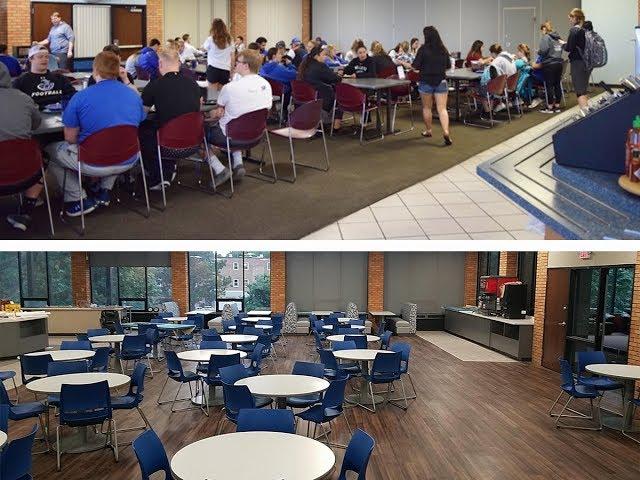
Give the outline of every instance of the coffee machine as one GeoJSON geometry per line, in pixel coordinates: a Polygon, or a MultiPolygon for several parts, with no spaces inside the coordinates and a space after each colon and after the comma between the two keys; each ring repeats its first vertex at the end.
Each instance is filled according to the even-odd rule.
{"type": "Polygon", "coordinates": [[[503,317],[507,319],[524,319],[526,315],[527,291],[527,285],[520,282],[514,283],[507,283],[502,286],[501,291],[501,312],[503,317]]]}
{"type": "Polygon", "coordinates": [[[482,276],[480,279],[480,286],[478,296],[478,308],[480,312],[486,315],[498,316],[501,315],[502,309],[502,288],[505,284],[514,283],[519,283],[519,279],[516,277],[500,276],[482,276]]]}

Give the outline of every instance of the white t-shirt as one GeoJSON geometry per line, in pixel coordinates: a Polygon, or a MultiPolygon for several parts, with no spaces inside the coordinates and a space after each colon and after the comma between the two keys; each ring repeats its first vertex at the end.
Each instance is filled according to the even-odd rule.
{"type": "Polygon", "coordinates": [[[228,84],[223,87],[217,99],[217,104],[225,108],[225,111],[219,122],[222,131],[226,134],[226,126],[230,121],[248,113],[264,109],[271,109],[273,101],[271,86],[265,79],[255,74],[250,74],[228,84]]]}
{"type": "Polygon", "coordinates": [[[493,60],[491,64],[497,71],[499,75],[505,75],[508,77],[513,75],[517,72],[517,68],[514,61],[512,56],[506,52],[502,52],[493,60]]]}
{"type": "Polygon", "coordinates": [[[187,42],[185,42],[184,47],[183,54],[182,54],[185,58],[189,59],[193,59],[197,56],[199,52],[198,51],[194,46],[187,42]]]}
{"type": "Polygon", "coordinates": [[[207,51],[207,55],[208,65],[218,69],[230,71],[231,69],[231,55],[235,48],[233,45],[229,45],[223,49],[218,48],[210,35],[203,44],[203,49],[207,51]]]}

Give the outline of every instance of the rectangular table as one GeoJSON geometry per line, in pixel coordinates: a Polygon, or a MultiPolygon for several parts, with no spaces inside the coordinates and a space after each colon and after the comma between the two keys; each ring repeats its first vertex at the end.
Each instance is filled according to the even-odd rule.
{"type": "MultiPolygon", "coordinates": [[[[387,90],[387,98],[391,98],[391,88],[401,86],[410,85],[410,81],[406,79],[390,79],[368,78],[356,79],[358,78],[344,78],[342,82],[364,90],[370,90],[376,93],[376,103],[379,111],[381,109],[382,91],[387,90]]],[[[392,127],[391,110],[388,103],[387,105],[386,114],[386,132],[389,136],[393,134],[392,127]]],[[[384,139],[379,112],[377,118],[377,129],[384,139]]]]}
{"type": "Polygon", "coordinates": [[[54,133],[59,133],[63,131],[62,117],[62,113],[41,113],[42,121],[40,125],[37,129],[32,132],[32,135],[35,136],[54,133]]]}
{"type": "Polygon", "coordinates": [[[380,318],[381,323],[383,327],[383,329],[386,325],[386,317],[393,317],[397,315],[393,312],[389,311],[369,311],[369,313],[372,317],[376,318],[380,318]]]}
{"type": "Polygon", "coordinates": [[[471,82],[479,82],[483,74],[480,72],[476,72],[469,68],[458,68],[454,70],[447,70],[446,76],[447,80],[450,80],[454,82],[456,93],[456,115],[455,117],[456,121],[460,121],[461,117],[460,94],[460,84],[462,81],[471,82]]]}

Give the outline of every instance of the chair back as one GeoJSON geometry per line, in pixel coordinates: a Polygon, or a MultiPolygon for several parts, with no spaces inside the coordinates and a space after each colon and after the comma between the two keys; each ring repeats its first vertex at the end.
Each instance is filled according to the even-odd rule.
{"type": "Polygon", "coordinates": [[[294,363],[292,371],[292,375],[302,375],[314,377],[319,378],[324,378],[324,373],[325,365],[321,363],[304,362],[298,361],[294,363]]]}
{"type": "Polygon", "coordinates": [[[138,335],[145,337],[147,345],[154,345],[160,341],[160,337],[159,330],[157,324],[149,323],[139,323],[138,326],[138,335]]]}
{"type": "Polygon", "coordinates": [[[262,329],[254,328],[256,327],[245,326],[243,330],[243,334],[246,335],[250,335],[259,336],[263,334],[264,333],[262,329]]]}
{"type": "Polygon", "coordinates": [[[332,350],[323,349],[318,350],[320,360],[325,367],[327,369],[338,371],[338,365],[336,359],[332,350]]]}
{"type": "Polygon", "coordinates": [[[272,92],[272,96],[283,98],[284,94],[285,87],[283,83],[279,81],[275,80],[272,79],[268,77],[264,77],[270,85],[271,87],[272,92]]]}
{"type": "Polygon", "coordinates": [[[254,347],[253,351],[251,353],[250,358],[251,364],[251,368],[255,370],[255,371],[259,371],[262,360],[264,356],[263,352],[265,348],[263,344],[257,343],[254,347]]]}
{"type": "Polygon", "coordinates": [[[324,393],[322,401],[322,405],[324,409],[330,408],[335,410],[342,411],[344,401],[346,384],[350,376],[345,374],[331,381],[329,387],[324,393]]]}
{"type": "Polygon", "coordinates": [[[302,105],[295,109],[289,116],[289,126],[294,129],[305,131],[313,130],[317,128],[322,118],[322,112],[323,100],[313,100],[302,105]]]}
{"type": "Polygon", "coordinates": [[[30,433],[23,437],[12,440],[0,453],[0,478],[8,480],[30,479],[32,471],[32,449],[35,437],[39,427],[36,423],[33,427],[30,433]]]}
{"type": "Polygon", "coordinates": [[[112,417],[111,398],[107,380],[100,382],[80,385],[66,384],[62,384],[60,394],[60,405],[59,407],[60,423],[66,423],[70,421],[89,420],[96,423],[91,424],[99,424],[112,417]]]}
{"type": "Polygon", "coordinates": [[[121,350],[122,354],[131,355],[142,354],[146,353],[147,338],[145,333],[144,335],[139,334],[137,335],[125,335],[123,341],[121,345],[121,350]]]}
{"type": "Polygon", "coordinates": [[[89,339],[89,338],[88,334],[84,333],[76,333],[76,340],[79,341],[88,341],[89,339]]]}
{"type": "Polygon", "coordinates": [[[94,372],[107,372],[111,350],[110,347],[97,347],[94,355],[90,361],[90,370],[94,372]]]}
{"type": "Polygon", "coordinates": [[[88,372],[88,364],[86,360],[79,360],[75,361],[53,361],[48,364],[48,369],[47,376],[55,376],[79,373],[84,373],[88,372]]]}
{"type": "Polygon", "coordinates": [[[295,434],[295,418],[293,412],[287,409],[240,409],[237,419],[237,432],[247,432],[254,431],[271,432],[295,434]]]}
{"type": "Polygon", "coordinates": [[[348,112],[361,112],[366,102],[366,95],[358,88],[346,83],[338,83],[335,88],[336,97],[336,101],[341,110],[348,112]]]}
{"type": "Polygon", "coordinates": [[[391,346],[390,350],[397,353],[400,353],[401,357],[401,366],[404,372],[408,371],[408,366],[411,349],[411,344],[404,342],[398,342],[391,346]]]}
{"type": "Polygon", "coordinates": [[[146,430],[133,441],[132,446],[137,458],[141,470],[142,480],[149,480],[151,475],[157,472],[164,472],[165,476],[164,480],[171,480],[172,476],[169,461],[167,457],[165,449],[157,435],[153,430],[146,430]]]}
{"type": "MultiPolygon", "coordinates": [[[[398,85],[391,88],[391,95],[393,98],[404,97],[411,95],[412,85],[408,83],[404,85],[398,85]]],[[[386,77],[380,77],[384,78],[396,80],[401,80],[397,73],[386,77]]]]}
{"type": "Polygon", "coordinates": [[[246,370],[242,364],[237,363],[232,365],[224,367],[219,368],[219,372],[220,378],[223,382],[232,385],[237,381],[243,378],[247,378],[248,376],[246,370]]]}
{"type": "Polygon", "coordinates": [[[97,328],[95,329],[89,329],[88,328],[86,336],[90,338],[90,337],[108,335],[110,334],[110,330],[106,328],[97,328]]]}
{"type": "Polygon", "coordinates": [[[376,443],[373,438],[365,432],[360,429],[356,429],[347,447],[338,480],[346,480],[346,473],[350,471],[358,474],[357,480],[365,480],[368,463],[376,443]]]}
{"type": "Polygon", "coordinates": [[[10,406],[3,403],[0,403],[0,431],[7,433],[8,433],[8,419],[10,406]]]}
{"type": "Polygon", "coordinates": [[[132,374],[129,389],[129,393],[136,396],[138,402],[142,401],[143,397],[145,376],[148,366],[140,362],[139,361],[136,365],[132,374]]]}
{"type": "Polygon", "coordinates": [[[349,323],[350,326],[365,326],[365,320],[363,319],[354,319],[355,320],[351,320],[349,323]]]}
{"type": "Polygon", "coordinates": [[[381,341],[381,349],[386,351],[389,347],[390,341],[392,335],[392,331],[385,331],[380,335],[381,341]]]}
{"type": "Polygon", "coordinates": [[[355,343],[357,349],[367,349],[368,347],[368,343],[366,335],[360,334],[356,334],[358,335],[345,335],[345,338],[344,336],[345,341],[351,341],[355,343]]]}
{"type": "Polygon", "coordinates": [[[293,100],[295,104],[299,105],[314,101],[318,99],[318,93],[316,89],[308,83],[304,81],[298,80],[293,80],[291,83],[291,93],[293,100]]]}
{"type": "Polygon", "coordinates": [[[240,364],[240,353],[236,353],[231,355],[211,355],[209,361],[207,371],[207,380],[214,381],[219,379],[219,369],[222,368],[228,367],[233,365],[240,364]]]}
{"type": "Polygon", "coordinates": [[[401,369],[401,354],[396,352],[392,353],[378,353],[373,362],[371,373],[372,378],[383,380],[388,380],[397,379],[400,377],[401,369]]]}
{"type": "Polygon", "coordinates": [[[351,328],[347,327],[348,328],[338,328],[338,334],[342,335],[359,334],[360,332],[360,330],[355,328],[351,328]]]}
{"type": "Polygon", "coordinates": [[[521,73],[519,71],[514,74],[508,77],[506,83],[506,87],[507,91],[511,93],[516,91],[520,77],[521,73]]]}
{"type": "Polygon", "coordinates": [[[384,79],[388,78],[394,75],[395,73],[397,76],[397,70],[395,66],[393,67],[387,67],[376,73],[377,78],[384,79]]]}
{"type": "Polygon", "coordinates": [[[332,351],[349,350],[354,350],[357,348],[355,342],[351,341],[339,341],[335,342],[332,342],[332,351]]]}
{"type": "Polygon", "coordinates": [[[199,112],[192,112],[181,115],[165,123],[157,132],[158,145],[162,148],[183,149],[185,150],[199,147],[203,141],[204,129],[204,118],[203,113],[199,112]]]}
{"type": "Polygon", "coordinates": [[[139,154],[140,150],[138,138],[138,127],[127,125],[122,125],[103,129],[93,134],[84,140],[78,147],[78,162],[97,167],[106,167],[119,165],[139,154]]]}
{"type": "Polygon", "coordinates": [[[15,186],[19,186],[34,177],[40,172],[43,165],[41,150],[37,141],[33,139],[13,139],[0,142],[0,190],[6,190],[12,193],[18,193],[19,189],[14,192],[9,188],[15,186]]]}
{"type": "Polygon", "coordinates": [[[183,368],[181,363],[175,351],[169,350],[164,352],[169,376],[176,377],[183,377],[183,368]]]}
{"type": "Polygon", "coordinates": [[[503,96],[505,91],[507,80],[507,75],[500,75],[488,81],[487,88],[487,93],[491,95],[503,96]]]}
{"type": "Polygon", "coordinates": [[[46,355],[21,355],[20,358],[21,375],[23,384],[27,384],[29,380],[26,376],[46,376],[48,371],[48,364],[53,361],[52,356],[48,354],[46,355]]]}
{"type": "Polygon", "coordinates": [[[249,145],[257,145],[262,139],[267,126],[268,110],[264,109],[247,113],[229,122],[226,127],[227,138],[231,141],[249,145]]]}
{"type": "Polygon", "coordinates": [[[60,350],[85,350],[90,351],[92,350],[91,346],[91,342],[87,341],[73,341],[63,340],[60,346],[60,350]]]}
{"type": "Polygon", "coordinates": [[[221,340],[201,340],[199,348],[203,350],[212,350],[221,349],[226,350],[227,348],[227,343],[221,340]]]}
{"type": "Polygon", "coordinates": [[[188,317],[188,318],[187,322],[196,326],[195,331],[199,332],[203,330],[205,325],[205,316],[202,314],[194,314],[186,316],[188,317]]]}
{"type": "Polygon", "coordinates": [[[322,350],[324,347],[323,342],[322,344],[322,339],[319,334],[318,331],[313,330],[312,332],[314,337],[316,349],[318,350],[322,350]]]}
{"type": "Polygon", "coordinates": [[[413,85],[417,85],[420,81],[420,73],[417,71],[411,70],[407,72],[406,77],[411,83],[413,85]]]}
{"type": "Polygon", "coordinates": [[[259,321],[258,319],[257,325],[273,325],[273,321],[269,319],[270,320],[264,319],[260,319],[259,321]]]}
{"type": "Polygon", "coordinates": [[[124,335],[124,329],[120,321],[115,321],[114,324],[113,323],[115,333],[120,335],[124,335]]]}
{"type": "Polygon", "coordinates": [[[210,329],[206,329],[202,330],[201,334],[202,340],[217,341],[221,341],[221,339],[220,335],[215,328],[208,328],[210,329]]]}
{"type": "Polygon", "coordinates": [[[229,327],[236,325],[234,320],[222,320],[223,330],[225,332],[227,332],[231,330],[229,327]]]}
{"type": "Polygon", "coordinates": [[[562,387],[567,388],[573,389],[575,386],[575,381],[573,376],[573,372],[570,363],[565,359],[561,358],[559,359],[562,387]]]}
{"type": "MultiPolygon", "coordinates": [[[[0,383],[0,405],[5,405],[11,407],[15,405],[11,402],[11,401],[8,395],[8,393],[4,384],[1,380],[0,383]]],[[[6,429],[5,432],[6,434],[6,429]]]]}
{"type": "Polygon", "coordinates": [[[233,385],[223,382],[223,391],[226,417],[235,422],[238,414],[241,409],[255,409],[255,401],[249,389],[246,385],[233,385]]]}
{"type": "Polygon", "coordinates": [[[596,364],[604,364],[608,363],[605,355],[603,351],[598,350],[596,351],[583,351],[577,353],[577,358],[578,376],[582,375],[585,371],[585,367],[589,365],[596,364]]]}

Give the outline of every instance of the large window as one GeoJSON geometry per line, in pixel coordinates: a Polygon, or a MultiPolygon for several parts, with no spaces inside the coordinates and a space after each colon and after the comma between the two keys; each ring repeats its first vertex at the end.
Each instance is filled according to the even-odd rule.
{"type": "Polygon", "coordinates": [[[25,307],[58,306],[69,306],[73,304],[71,288],[71,259],[69,253],[61,252],[22,252],[18,253],[2,252],[0,258],[0,299],[6,299],[18,302],[25,307]]]}
{"type": "Polygon", "coordinates": [[[534,315],[537,263],[537,252],[520,252],[518,255],[518,277],[527,287],[527,303],[526,305],[527,315],[534,315]]]}
{"type": "Polygon", "coordinates": [[[495,276],[499,275],[500,252],[479,252],[478,257],[477,280],[476,291],[480,293],[480,277],[485,276],[495,276]]]}
{"type": "Polygon", "coordinates": [[[234,303],[242,310],[247,310],[270,307],[270,257],[268,252],[217,251],[219,252],[190,252],[189,257],[190,308],[212,307],[220,311],[226,303],[234,303]]]}
{"type": "Polygon", "coordinates": [[[124,305],[129,306],[136,310],[145,310],[158,307],[164,302],[172,301],[172,283],[170,267],[138,267],[134,266],[104,267],[91,267],[92,303],[105,306],[110,305],[124,305]]]}

